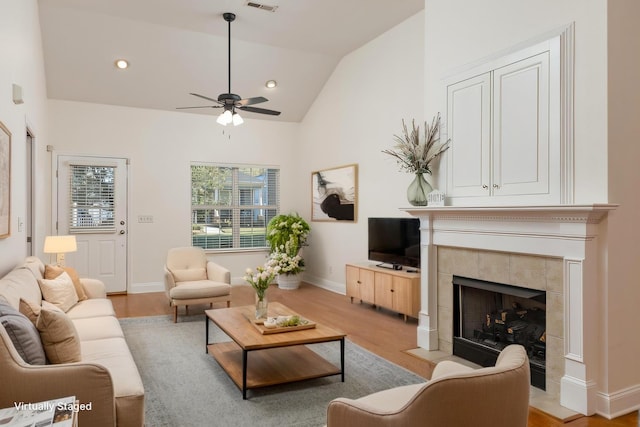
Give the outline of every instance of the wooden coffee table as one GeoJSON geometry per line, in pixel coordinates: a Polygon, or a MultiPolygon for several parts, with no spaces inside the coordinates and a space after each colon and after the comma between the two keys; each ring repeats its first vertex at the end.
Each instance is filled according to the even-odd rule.
{"type": "MultiPolygon", "coordinates": [[[[268,334],[262,334],[252,322],[255,310],[254,305],[237,307],[206,310],[206,351],[211,354],[241,390],[243,399],[247,399],[247,390],[267,386],[341,374],[341,381],[344,382],[344,333],[317,323],[315,328],[268,334]],[[340,369],[304,345],[334,341],[340,341],[340,369]],[[209,330],[210,320],[214,323],[231,338],[234,342],[209,343],[209,330]]],[[[269,307],[269,316],[288,315],[296,315],[294,311],[277,302],[270,302],[269,307]]]]}

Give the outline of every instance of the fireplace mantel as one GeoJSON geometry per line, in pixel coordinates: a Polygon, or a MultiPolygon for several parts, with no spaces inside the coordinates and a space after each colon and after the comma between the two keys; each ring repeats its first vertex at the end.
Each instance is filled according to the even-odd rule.
{"type": "Polygon", "coordinates": [[[453,206],[431,207],[418,207],[404,208],[401,209],[417,217],[426,216],[455,219],[498,220],[509,218],[525,221],[531,221],[576,222],[584,222],[597,223],[612,210],[617,208],[617,204],[591,204],[589,205],[557,205],[535,206],[453,206]]]}
{"type": "Polygon", "coordinates": [[[511,253],[555,257],[563,260],[564,312],[564,375],[561,381],[560,402],[563,406],[586,415],[595,414],[599,374],[598,355],[598,336],[589,331],[598,331],[596,316],[589,316],[585,314],[597,312],[599,296],[603,288],[606,255],[602,251],[598,237],[603,234],[602,225],[608,214],[618,207],[614,204],[593,204],[585,205],[523,206],[483,206],[479,207],[457,206],[405,208],[401,210],[421,219],[421,306],[418,329],[418,345],[428,350],[438,350],[438,333],[437,300],[438,294],[437,259],[438,246],[465,248],[511,253]]]}

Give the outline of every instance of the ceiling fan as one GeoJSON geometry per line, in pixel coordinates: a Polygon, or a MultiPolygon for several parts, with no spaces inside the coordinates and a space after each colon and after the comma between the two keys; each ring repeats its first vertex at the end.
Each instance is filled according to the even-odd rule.
{"type": "Polygon", "coordinates": [[[232,13],[224,13],[223,18],[228,24],[228,92],[220,94],[217,99],[215,99],[196,93],[189,94],[215,103],[215,105],[184,107],[178,107],[175,109],[212,108],[224,108],[223,113],[218,117],[217,122],[225,126],[232,123],[235,126],[244,122],[236,110],[246,111],[250,112],[278,116],[281,112],[262,108],[252,107],[252,105],[266,102],[269,100],[261,96],[243,99],[238,95],[231,92],[231,22],[235,21],[236,15],[232,13]]]}

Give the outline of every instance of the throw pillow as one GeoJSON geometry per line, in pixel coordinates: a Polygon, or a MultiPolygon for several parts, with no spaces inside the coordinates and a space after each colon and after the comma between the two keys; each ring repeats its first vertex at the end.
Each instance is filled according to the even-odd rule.
{"type": "Polygon", "coordinates": [[[207,274],[205,268],[194,268],[190,269],[172,269],[171,272],[176,282],[192,281],[207,280],[207,274]]]}
{"type": "Polygon", "coordinates": [[[49,280],[45,279],[38,279],[41,291],[45,300],[57,306],[62,310],[66,312],[74,305],[78,302],[78,297],[71,279],[67,272],[63,272],[61,275],[54,279],[49,280]]]}
{"type": "Polygon", "coordinates": [[[79,301],[82,301],[88,299],[88,297],[80,280],[79,276],[77,272],[74,268],[70,267],[62,267],[54,265],[45,265],[44,279],[54,279],[64,272],[67,272],[71,278],[76,291],[77,296],[79,301]]]}
{"type": "Polygon", "coordinates": [[[36,322],[41,310],[41,306],[33,302],[25,300],[21,298],[19,304],[19,312],[26,316],[35,326],[36,322]]]}
{"type": "Polygon", "coordinates": [[[50,310],[43,307],[37,321],[36,325],[39,332],[48,361],[53,364],[69,363],[81,361],[81,350],[79,337],[76,329],[71,319],[65,313],[55,310],[50,310]]]}
{"type": "Polygon", "coordinates": [[[4,303],[0,303],[0,323],[4,328],[9,336],[16,350],[24,362],[33,365],[44,365],[46,362],[45,354],[41,340],[37,330],[34,325],[28,318],[9,305],[4,303]]]}

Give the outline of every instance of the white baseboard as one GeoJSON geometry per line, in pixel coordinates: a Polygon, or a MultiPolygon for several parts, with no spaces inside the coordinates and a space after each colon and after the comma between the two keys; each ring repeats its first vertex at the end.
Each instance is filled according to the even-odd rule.
{"type": "Polygon", "coordinates": [[[346,291],[344,283],[331,281],[315,276],[305,273],[303,277],[303,281],[310,284],[342,295],[346,295],[346,291]]]}
{"type": "Polygon", "coordinates": [[[597,401],[597,408],[596,412],[600,415],[608,419],[612,419],[632,412],[640,409],[640,385],[636,385],[610,394],[598,392],[596,397],[597,401]]]}
{"type": "Polygon", "coordinates": [[[131,284],[128,290],[128,293],[142,293],[161,292],[165,292],[165,285],[161,282],[150,282],[146,283],[135,283],[131,284]]]}

